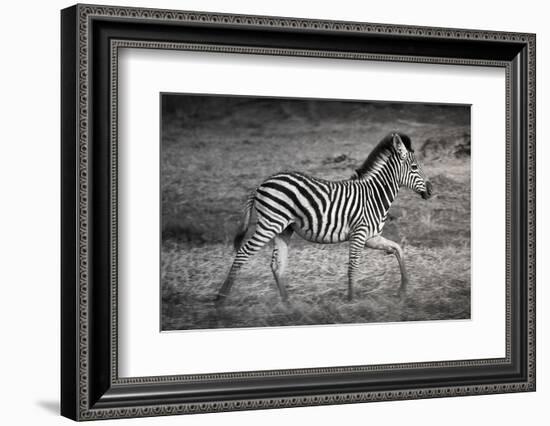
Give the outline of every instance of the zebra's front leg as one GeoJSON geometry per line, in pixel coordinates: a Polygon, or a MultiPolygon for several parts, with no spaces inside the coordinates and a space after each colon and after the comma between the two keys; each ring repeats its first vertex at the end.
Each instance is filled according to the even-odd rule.
{"type": "Polygon", "coordinates": [[[288,295],[286,289],[286,278],[285,274],[288,262],[288,245],[293,232],[292,228],[288,227],[285,231],[274,238],[274,246],[271,264],[271,268],[283,302],[288,302],[288,295]]]}
{"type": "Polygon", "coordinates": [[[352,234],[350,238],[349,258],[348,275],[348,301],[353,301],[353,289],[357,281],[357,271],[359,263],[360,256],[362,251],[365,244],[366,236],[364,232],[359,231],[352,234]]]}
{"type": "Polygon", "coordinates": [[[398,296],[401,298],[406,295],[406,293],[408,282],[408,276],[405,265],[404,260],[404,256],[403,251],[399,244],[391,240],[385,238],[380,235],[378,235],[371,238],[366,241],[366,246],[370,248],[379,250],[383,250],[389,253],[394,254],[398,261],[400,267],[401,277],[401,284],[398,291],[398,296]]]}

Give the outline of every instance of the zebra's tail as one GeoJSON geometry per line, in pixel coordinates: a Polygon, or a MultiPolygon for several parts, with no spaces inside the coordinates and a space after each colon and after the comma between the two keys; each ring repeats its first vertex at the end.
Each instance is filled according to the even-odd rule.
{"type": "Polygon", "coordinates": [[[238,231],[234,238],[234,250],[238,251],[241,246],[248,229],[250,222],[252,208],[254,204],[255,198],[255,190],[249,194],[249,195],[246,201],[245,208],[244,208],[242,220],[238,231]]]}

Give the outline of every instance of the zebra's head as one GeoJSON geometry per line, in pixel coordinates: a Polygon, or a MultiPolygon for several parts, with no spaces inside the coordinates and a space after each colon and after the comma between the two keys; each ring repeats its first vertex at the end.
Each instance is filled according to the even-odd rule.
{"type": "Polygon", "coordinates": [[[397,133],[392,133],[392,140],[393,148],[395,149],[400,160],[400,169],[399,173],[401,186],[405,186],[419,194],[426,200],[430,198],[432,194],[432,186],[425,174],[421,166],[417,160],[409,137],[403,134],[397,133]]]}

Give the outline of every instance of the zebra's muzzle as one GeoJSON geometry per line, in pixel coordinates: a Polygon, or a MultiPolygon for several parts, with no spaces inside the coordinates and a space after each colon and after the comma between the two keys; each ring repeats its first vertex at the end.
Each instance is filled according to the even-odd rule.
{"type": "Polygon", "coordinates": [[[422,198],[425,200],[429,199],[431,197],[432,193],[432,186],[431,182],[426,182],[426,190],[421,193],[422,198]]]}

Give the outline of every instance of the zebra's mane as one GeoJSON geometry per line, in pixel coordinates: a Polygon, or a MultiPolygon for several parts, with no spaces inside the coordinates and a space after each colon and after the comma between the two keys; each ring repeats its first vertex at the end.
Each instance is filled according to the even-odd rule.
{"type": "MultiPolygon", "coordinates": [[[[389,133],[380,141],[370,153],[362,165],[356,169],[352,179],[356,179],[360,178],[376,167],[380,162],[379,160],[386,161],[382,158],[391,156],[393,144],[393,133],[389,133]]],[[[402,141],[409,152],[415,152],[412,148],[410,137],[402,133],[397,132],[402,141]]]]}

